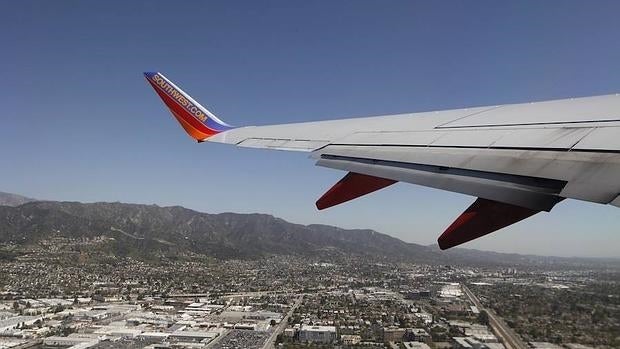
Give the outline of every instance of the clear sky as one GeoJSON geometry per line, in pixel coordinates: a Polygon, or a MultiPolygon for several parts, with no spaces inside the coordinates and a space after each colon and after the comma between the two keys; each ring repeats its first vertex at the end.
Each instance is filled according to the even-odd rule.
{"type": "MultiPolygon", "coordinates": [[[[401,183],[344,205],[318,212],[313,202],[345,173],[316,167],[306,154],[234,148],[223,145],[194,143],[184,134],[143,78],[142,71],[161,71],[229,124],[246,125],[317,120],[520,102],[620,92],[620,1],[446,1],[355,1],[0,1],[0,106],[0,190],[44,199],[86,201],[113,201],[184,206],[206,212],[264,212],[298,223],[323,223],[354,228],[372,228],[410,242],[429,244],[474,200],[470,197],[401,183]]],[[[542,214],[464,246],[472,248],[547,255],[620,257],[620,209],[566,200],[548,214],[542,214]]]]}

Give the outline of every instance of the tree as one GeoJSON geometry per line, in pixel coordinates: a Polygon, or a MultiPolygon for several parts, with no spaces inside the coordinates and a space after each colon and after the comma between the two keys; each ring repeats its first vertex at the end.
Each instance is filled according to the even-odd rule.
{"type": "Polygon", "coordinates": [[[606,315],[604,310],[602,307],[598,306],[593,310],[593,311],[591,315],[591,321],[595,324],[601,323],[606,319],[606,315]]]}
{"type": "Polygon", "coordinates": [[[478,322],[480,323],[488,326],[489,324],[489,317],[487,312],[485,311],[487,310],[482,310],[478,315],[478,322]]]}

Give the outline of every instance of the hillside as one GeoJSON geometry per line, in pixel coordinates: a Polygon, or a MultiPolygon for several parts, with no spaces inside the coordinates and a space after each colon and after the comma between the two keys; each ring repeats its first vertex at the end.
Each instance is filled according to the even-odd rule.
{"type": "Polygon", "coordinates": [[[0,192],[0,206],[18,206],[28,202],[36,201],[36,199],[34,199],[19,195],[10,193],[2,192],[0,192]]]}
{"type": "Polygon", "coordinates": [[[303,225],[291,223],[279,218],[264,214],[243,214],[231,213],[211,214],[199,212],[178,206],[166,207],[151,205],[116,203],[94,203],[33,201],[17,206],[0,206],[0,244],[23,246],[35,245],[45,240],[61,238],[83,241],[101,240],[105,242],[96,244],[82,244],[78,252],[93,252],[121,257],[126,256],[150,259],[162,257],[192,256],[199,255],[220,258],[256,258],[272,255],[314,255],[328,256],[353,254],[379,259],[426,263],[483,265],[494,264],[510,265],[519,264],[590,264],[592,260],[517,255],[462,249],[441,251],[435,246],[426,246],[409,243],[372,230],[358,229],[350,230],[324,225],[303,225]]]}
{"type": "MultiPolygon", "coordinates": [[[[78,239],[102,236],[112,237],[121,242],[124,249],[143,248],[170,251],[187,251],[223,258],[250,258],[275,254],[314,254],[322,252],[347,253],[403,259],[423,257],[429,259],[435,258],[437,254],[424,246],[411,244],[371,230],[347,230],[325,225],[305,225],[294,224],[272,216],[263,214],[237,214],[233,213],[211,214],[203,213],[176,206],[172,207],[116,203],[100,203],[86,204],[75,202],[60,202],[42,201],[28,203],[16,207],[0,206],[0,242],[12,242],[20,244],[31,244],[52,236],[78,239]]],[[[124,251],[112,251],[119,254],[124,251]]]]}

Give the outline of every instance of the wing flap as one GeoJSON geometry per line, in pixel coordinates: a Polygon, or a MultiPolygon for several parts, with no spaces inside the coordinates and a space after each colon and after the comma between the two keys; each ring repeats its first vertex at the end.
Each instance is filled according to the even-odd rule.
{"type": "Polygon", "coordinates": [[[486,199],[478,198],[475,202],[458,217],[444,232],[438,239],[439,247],[443,250],[465,243],[488,234],[532,216],[540,211],[518,206],[486,199]]]}
{"type": "Polygon", "coordinates": [[[316,203],[316,207],[321,210],[346,202],[394,184],[396,181],[394,180],[366,175],[352,172],[351,171],[325,193],[316,203]]]}
{"type": "Polygon", "coordinates": [[[560,199],[557,195],[566,183],[562,181],[531,177],[447,167],[372,159],[324,155],[316,162],[319,166],[348,171],[383,178],[431,187],[507,203],[541,211],[549,211],[560,199]]]}
{"type": "Polygon", "coordinates": [[[620,183],[617,179],[620,172],[620,153],[608,152],[568,151],[516,149],[503,149],[456,147],[438,147],[376,146],[329,145],[313,153],[314,158],[320,158],[324,155],[332,155],[418,164],[426,164],[440,167],[457,168],[485,172],[555,180],[565,184],[558,196],[606,204],[613,200],[620,192],[620,183]]]}

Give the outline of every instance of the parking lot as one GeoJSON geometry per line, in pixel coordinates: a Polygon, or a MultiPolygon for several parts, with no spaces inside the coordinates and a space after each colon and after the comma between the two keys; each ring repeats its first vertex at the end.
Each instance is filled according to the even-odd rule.
{"type": "Polygon", "coordinates": [[[216,343],[212,348],[215,349],[261,349],[271,332],[264,332],[245,330],[232,330],[223,338],[216,343]]]}

